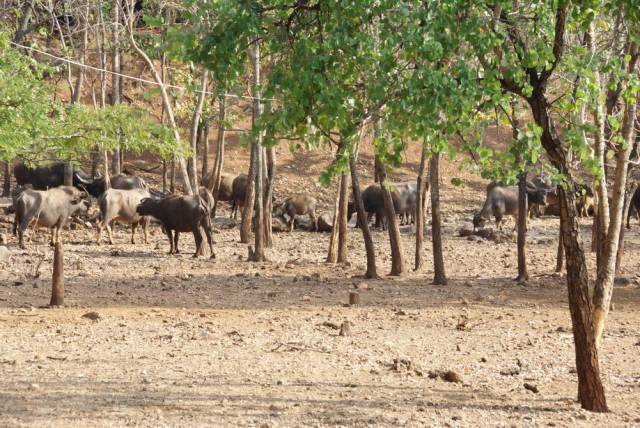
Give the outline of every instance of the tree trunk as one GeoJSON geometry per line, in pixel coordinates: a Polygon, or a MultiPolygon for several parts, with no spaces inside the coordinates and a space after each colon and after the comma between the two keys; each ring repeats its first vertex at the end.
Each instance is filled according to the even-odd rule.
{"type": "Polygon", "coordinates": [[[73,166],[71,162],[72,161],[66,161],[64,165],[64,171],[63,184],[66,186],[73,186],[73,166]]]}
{"type": "MultiPolygon", "coordinates": [[[[126,19],[127,24],[126,26],[131,46],[136,52],[145,62],[151,71],[155,81],[159,87],[161,94],[164,108],[177,145],[180,145],[181,139],[179,131],[173,111],[172,105],[163,80],[151,58],[140,48],[135,40],[134,31],[135,16],[133,10],[133,2],[130,0],[125,0],[128,12],[126,19]]],[[[180,156],[175,159],[177,160],[184,186],[184,191],[189,195],[194,195],[194,189],[190,181],[186,163],[184,157],[180,156]]],[[[197,194],[197,187],[195,191],[197,194]]]]}
{"type": "Polygon", "coordinates": [[[349,161],[354,201],[358,216],[361,220],[361,229],[365,246],[367,262],[367,270],[365,274],[365,278],[378,278],[376,266],[376,262],[375,249],[364,208],[359,182],[356,159],[353,148],[349,155],[349,161]]]}
{"type": "Polygon", "coordinates": [[[419,170],[417,178],[416,203],[415,222],[415,237],[416,241],[415,248],[414,272],[421,269],[423,265],[423,254],[424,232],[425,223],[424,196],[424,188],[426,187],[425,178],[426,156],[425,143],[423,143],[419,170]]]}
{"type": "Polygon", "coordinates": [[[604,412],[608,410],[600,374],[589,293],[589,278],[583,250],[578,238],[579,230],[572,177],[569,171],[565,150],[559,138],[555,122],[549,113],[550,105],[544,94],[544,87],[534,87],[531,96],[527,98],[535,121],[542,131],[541,142],[550,160],[559,172],[567,175],[567,190],[558,186],[561,215],[561,224],[566,260],[568,298],[572,321],[576,358],[576,368],[578,376],[578,396],[582,407],[591,411],[604,412]]]}
{"type": "Polygon", "coordinates": [[[634,134],[634,126],[636,115],[636,99],[625,103],[624,116],[622,127],[622,135],[625,142],[624,148],[616,153],[616,164],[612,198],[611,212],[610,220],[601,252],[601,262],[594,288],[593,303],[593,316],[596,344],[598,348],[602,340],[606,318],[608,314],[612,295],[620,233],[623,223],[623,212],[629,157],[633,146],[634,134]]]}
{"type": "Polygon", "coordinates": [[[275,147],[270,147],[265,149],[266,155],[266,180],[267,188],[265,192],[264,201],[265,207],[264,211],[265,237],[266,247],[271,248],[273,244],[272,231],[272,214],[273,208],[272,204],[273,198],[276,169],[276,156],[275,147]]]}
{"type": "Polygon", "coordinates": [[[240,239],[241,243],[249,243],[254,212],[255,192],[255,182],[256,170],[254,166],[255,160],[253,145],[252,147],[250,158],[250,164],[248,174],[248,179],[241,219],[240,232],[240,239]]]}
{"type": "Polygon", "coordinates": [[[528,281],[529,277],[527,270],[526,255],[526,241],[527,219],[528,210],[527,207],[527,187],[526,180],[527,176],[526,172],[522,172],[519,176],[518,208],[517,229],[517,249],[518,271],[518,275],[516,279],[517,283],[525,283],[528,281]]]}
{"type": "MultiPolygon", "coordinates": [[[[90,3],[87,3],[85,14],[82,23],[84,27],[83,32],[83,38],[81,47],[79,52],[77,56],[77,61],[81,64],[85,65],[85,57],[88,44],[88,38],[89,22],[88,20],[90,3]]],[[[72,94],[71,103],[73,104],[77,103],[81,100],[82,92],[82,87],[84,82],[85,74],[85,67],[79,65],[78,70],[78,76],[77,76],[74,90],[72,94]]]]}
{"type": "Polygon", "coordinates": [[[210,152],[209,139],[209,122],[204,122],[200,128],[199,135],[200,146],[202,147],[202,160],[201,179],[203,180],[207,175],[209,171],[209,162],[208,160],[210,152]]]}
{"type": "Polygon", "coordinates": [[[21,18],[13,38],[13,42],[17,44],[21,44],[22,40],[30,31],[28,25],[33,13],[34,0],[30,0],[25,2],[22,6],[21,11],[21,18]]]}
{"type": "Polygon", "coordinates": [[[560,218],[558,242],[557,255],[555,272],[558,273],[562,272],[564,265],[564,247],[562,229],[562,213],[560,213],[560,218]]]}
{"type": "Polygon", "coordinates": [[[341,192],[342,183],[342,179],[343,175],[342,174],[338,181],[338,185],[336,191],[333,214],[332,229],[330,237],[329,246],[328,252],[326,260],[327,263],[337,263],[337,252],[338,236],[339,232],[338,227],[338,221],[341,192]]]}
{"type": "Polygon", "coordinates": [[[338,231],[338,246],[337,263],[348,263],[348,221],[347,217],[348,211],[348,199],[349,177],[345,172],[341,173],[339,196],[339,202],[337,215],[338,217],[337,221],[338,231]]]}
{"type": "Polygon", "coordinates": [[[214,169],[212,175],[213,186],[211,190],[215,198],[213,213],[214,219],[217,211],[218,201],[217,194],[219,190],[221,182],[221,177],[224,167],[225,141],[225,127],[224,123],[226,119],[226,99],[223,94],[219,99],[219,110],[218,125],[217,144],[216,157],[214,165],[214,169]]]}
{"type": "MultiPolygon", "coordinates": [[[[620,228],[618,248],[616,256],[615,271],[615,275],[617,275],[619,271],[624,256],[625,242],[624,244],[625,231],[626,229],[623,223],[620,228]]],[[[624,203],[622,213],[622,220],[624,224],[624,221],[625,216],[628,212],[630,207],[631,199],[637,188],[637,184],[634,183],[631,187],[628,186],[625,192],[624,199],[624,203]]]]}
{"type": "Polygon", "coordinates": [[[392,260],[392,265],[390,275],[395,276],[401,276],[404,272],[404,265],[400,233],[396,214],[390,189],[385,166],[381,160],[376,156],[377,162],[375,163],[377,168],[376,175],[380,183],[383,197],[383,201],[389,236],[392,260]]]}
{"type": "Polygon", "coordinates": [[[59,236],[54,247],[53,269],[52,280],[52,293],[50,302],[50,306],[60,306],[64,305],[64,274],[63,247],[59,236]]]}
{"type": "MultiPolygon", "coordinates": [[[[252,167],[254,176],[255,196],[254,235],[255,248],[250,254],[249,261],[265,261],[264,244],[265,238],[264,225],[264,198],[265,194],[263,186],[264,182],[264,162],[263,157],[264,151],[262,145],[262,132],[256,133],[256,139],[252,144],[252,167]]],[[[253,105],[252,126],[255,128],[262,113],[261,92],[261,66],[260,41],[256,41],[250,51],[250,57],[252,61],[253,71],[253,105]]]]}
{"type": "Polygon", "coordinates": [[[439,191],[439,153],[434,153],[431,157],[429,170],[430,178],[431,195],[432,233],[432,239],[434,263],[434,277],[433,284],[438,285],[446,285],[448,281],[446,277],[442,245],[441,224],[440,202],[439,191]]]}
{"type": "MultiPolygon", "coordinates": [[[[113,46],[111,59],[112,65],[112,82],[111,101],[112,105],[116,105],[121,102],[120,93],[121,95],[120,87],[121,81],[120,77],[117,73],[121,73],[120,60],[120,52],[119,31],[121,22],[119,1],[114,1],[112,30],[113,36],[113,46]]],[[[121,174],[120,153],[120,147],[113,149],[112,158],[112,164],[111,171],[112,175],[121,174]]]]}
{"type": "Polygon", "coordinates": [[[197,193],[198,185],[197,160],[198,156],[198,131],[200,126],[203,107],[204,106],[205,94],[207,88],[209,71],[203,68],[201,78],[200,91],[197,97],[196,104],[194,108],[192,119],[190,138],[192,153],[189,164],[189,178],[191,183],[196,191],[197,193]]]}
{"type": "Polygon", "coordinates": [[[608,410],[603,386],[601,382],[597,348],[593,326],[592,310],[589,298],[589,279],[583,251],[578,239],[579,227],[575,205],[575,198],[571,187],[569,191],[559,188],[561,216],[563,239],[566,255],[568,295],[576,354],[576,368],[578,376],[578,396],[583,408],[588,410],[604,412],[608,410]]]}
{"type": "Polygon", "coordinates": [[[108,151],[104,150],[103,154],[104,160],[103,171],[104,173],[105,191],[111,188],[110,182],[108,158],[108,151]]]}
{"type": "Polygon", "coordinates": [[[176,176],[175,159],[171,161],[170,176],[170,181],[169,185],[170,193],[175,193],[175,180],[176,176]]]}
{"type": "Polygon", "coordinates": [[[3,192],[1,196],[6,197],[10,196],[11,191],[10,186],[11,188],[11,173],[10,162],[8,161],[4,161],[3,164],[4,164],[3,168],[4,172],[3,185],[3,192]]]}

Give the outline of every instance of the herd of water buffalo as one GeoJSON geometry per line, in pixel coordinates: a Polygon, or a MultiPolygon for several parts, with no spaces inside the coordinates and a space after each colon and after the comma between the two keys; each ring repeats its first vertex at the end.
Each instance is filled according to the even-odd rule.
{"type": "MultiPolygon", "coordinates": [[[[142,226],[145,244],[147,241],[147,229],[151,216],[159,221],[170,242],[170,254],[179,253],[178,242],[180,232],[193,232],[196,245],[196,255],[200,254],[203,241],[202,229],[206,237],[213,258],[211,215],[214,198],[210,191],[213,187],[211,177],[205,177],[197,195],[189,196],[167,195],[149,188],[142,178],[120,174],[111,177],[109,189],[103,177],[90,177],[79,170],[73,172],[73,186],[64,186],[64,164],[59,162],[50,165],[31,168],[20,162],[14,166],[14,176],[18,185],[12,192],[13,209],[15,213],[14,234],[18,235],[20,248],[24,248],[24,232],[30,224],[50,228],[52,245],[59,239],[59,230],[66,225],[70,218],[88,212],[90,197],[96,198],[100,214],[97,229],[100,243],[103,230],[107,228],[109,243],[113,244],[112,225],[115,221],[131,225],[131,243],[135,243],[135,232],[138,225],[142,226]]],[[[474,228],[481,227],[493,217],[499,229],[505,216],[516,216],[518,211],[518,187],[492,182],[487,186],[485,203],[473,219],[474,228]]],[[[275,205],[273,214],[289,231],[293,231],[295,216],[309,215],[311,230],[331,230],[332,221],[316,214],[317,200],[309,194],[296,194],[275,205]]],[[[529,215],[559,215],[556,188],[544,180],[536,178],[526,184],[529,215]]],[[[232,203],[231,216],[235,219],[245,200],[248,178],[245,174],[235,175],[223,173],[215,199],[232,203]]],[[[393,184],[392,198],[395,210],[402,224],[409,224],[415,219],[417,185],[414,181],[393,184]]],[[[376,215],[376,226],[385,228],[382,188],[376,184],[367,187],[362,193],[363,204],[368,217],[376,215]]],[[[592,215],[594,204],[593,191],[587,186],[581,185],[576,187],[578,213],[582,216],[592,215]]],[[[640,190],[633,195],[627,218],[627,228],[632,212],[640,213],[640,190]]],[[[350,201],[347,215],[350,220],[355,210],[354,204],[350,201]]]]}

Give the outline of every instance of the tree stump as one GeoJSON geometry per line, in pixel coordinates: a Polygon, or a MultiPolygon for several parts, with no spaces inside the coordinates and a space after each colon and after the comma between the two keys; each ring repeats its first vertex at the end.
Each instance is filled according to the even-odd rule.
{"type": "Polygon", "coordinates": [[[349,304],[350,306],[359,305],[360,303],[360,297],[359,293],[355,291],[351,291],[349,294],[349,304]]]}
{"type": "Polygon", "coordinates": [[[60,306],[64,305],[64,278],[63,255],[63,246],[59,238],[54,247],[53,271],[52,278],[52,292],[50,306],[60,306]]]}

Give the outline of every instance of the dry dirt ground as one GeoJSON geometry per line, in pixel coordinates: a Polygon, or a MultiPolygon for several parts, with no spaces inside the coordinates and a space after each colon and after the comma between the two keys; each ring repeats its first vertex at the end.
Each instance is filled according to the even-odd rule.
{"type": "MultiPolygon", "coordinates": [[[[576,403],[574,352],[564,278],[551,274],[555,263],[557,218],[533,219],[529,241],[530,284],[515,285],[515,243],[474,242],[457,236],[458,227],[469,224],[470,215],[481,203],[481,184],[473,188],[447,188],[445,195],[445,255],[450,283],[446,286],[431,286],[430,239],[426,239],[426,269],[400,278],[362,279],[365,259],[359,229],[351,229],[349,266],[324,265],[329,235],[297,231],[276,236],[269,263],[248,264],[246,246],[239,243],[237,230],[222,229],[215,234],[217,260],[192,259],[193,237],[183,235],[181,256],[167,256],[168,242],[155,225],[148,245],[129,245],[127,229],[118,228],[115,246],[94,244],[95,231],[82,227],[65,233],[66,308],[48,309],[52,252],[43,233],[22,252],[10,238],[10,258],[0,262],[0,426],[269,426],[640,426],[640,290],[637,275],[640,262],[640,238],[637,224],[627,237],[627,254],[622,272],[626,280],[616,287],[612,312],[600,358],[611,414],[597,415],[582,411],[576,403]],[[360,306],[346,307],[349,292],[360,286],[360,306]],[[435,375],[448,369],[457,375],[459,382],[448,382],[435,375]],[[340,337],[338,327],[345,321],[350,322],[350,334],[340,337]],[[82,316],[96,311],[95,321],[82,316]]],[[[388,272],[390,265],[386,232],[375,231],[380,273],[388,272]]],[[[413,236],[405,229],[403,245],[408,266],[412,258],[413,236]]],[[[9,218],[5,217],[0,233],[9,234],[9,218]]],[[[588,220],[584,220],[584,237],[588,236],[588,220]]]]}

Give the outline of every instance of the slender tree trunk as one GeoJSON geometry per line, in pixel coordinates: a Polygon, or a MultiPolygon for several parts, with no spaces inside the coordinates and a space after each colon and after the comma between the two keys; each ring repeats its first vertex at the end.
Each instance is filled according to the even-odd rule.
{"type": "Polygon", "coordinates": [[[606,239],[602,241],[603,247],[601,251],[601,262],[594,288],[593,303],[593,312],[594,328],[597,347],[601,344],[606,318],[608,314],[612,295],[620,233],[623,223],[623,217],[624,197],[626,186],[629,157],[633,146],[634,134],[634,126],[636,115],[636,99],[631,102],[625,102],[625,109],[622,130],[625,147],[616,153],[616,165],[613,189],[610,221],[606,233],[606,239]]]}
{"type": "Polygon", "coordinates": [[[423,265],[423,249],[424,237],[425,217],[424,188],[427,187],[425,181],[426,157],[425,143],[423,143],[419,170],[417,178],[416,201],[415,224],[415,237],[416,241],[415,248],[415,255],[414,270],[417,271],[421,269],[423,265]]]}
{"type": "Polygon", "coordinates": [[[170,181],[169,185],[170,193],[172,193],[172,194],[176,192],[175,187],[176,177],[175,158],[171,161],[170,174],[170,181]]]}
{"type": "Polygon", "coordinates": [[[29,33],[29,29],[28,25],[33,13],[34,0],[30,0],[25,2],[22,6],[21,11],[21,18],[13,38],[13,42],[17,44],[21,43],[23,38],[29,33]]]}
{"type": "Polygon", "coordinates": [[[339,196],[339,202],[337,215],[338,217],[337,221],[338,231],[338,248],[337,263],[348,263],[348,221],[347,217],[348,211],[348,201],[349,177],[345,172],[341,173],[339,196]]]}
{"type": "Polygon", "coordinates": [[[564,248],[562,228],[562,213],[560,213],[560,218],[558,242],[556,265],[555,272],[559,273],[563,271],[564,265],[564,248]]]}
{"type": "Polygon", "coordinates": [[[255,182],[256,172],[254,155],[254,151],[252,146],[250,160],[250,164],[248,174],[247,188],[246,190],[244,203],[242,211],[242,215],[240,229],[240,237],[241,243],[249,243],[253,221],[255,197],[256,197],[255,190],[255,182]]]}
{"type": "Polygon", "coordinates": [[[569,170],[565,151],[559,138],[555,122],[549,113],[549,103],[544,94],[544,88],[535,87],[528,99],[535,122],[542,129],[541,143],[553,165],[568,177],[567,190],[561,187],[557,188],[561,213],[561,224],[566,260],[568,295],[574,338],[578,379],[578,397],[583,408],[591,411],[604,412],[608,410],[600,373],[589,292],[589,278],[583,250],[578,238],[579,232],[573,187],[573,181],[569,170]]]}
{"type": "Polygon", "coordinates": [[[197,97],[192,119],[190,138],[192,153],[189,164],[189,178],[194,188],[197,192],[198,186],[197,160],[198,156],[198,132],[201,122],[201,117],[204,104],[206,88],[207,90],[209,72],[203,67],[201,79],[200,91],[197,97]]]}
{"type": "Polygon", "coordinates": [[[365,278],[378,278],[376,264],[375,248],[369,227],[365,211],[360,188],[355,154],[352,149],[351,153],[349,155],[349,161],[354,201],[358,216],[361,220],[361,229],[365,246],[367,262],[367,270],[365,274],[365,278]]]}
{"type": "MultiPolygon", "coordinates": [[[[264,218],[264,196],[265,194],[263,186],[265,173],[263,156],[264,152],[262,145],[262,131],[256,135],[256,139],[252,144],[252,157],[254,178],[255,194],[254,236],[255,248],[250,254],[249,261],[266,261],[264,250],[265,245],[264,218]]],[[[262,113],[261,92],[261,66],[260,41],[256,41],[253,46],[250,52],[250,57],[252,61],[254,82],[253,83],[253,95],[254,99],[253,108],[253,127],[255,128],[262,113]]]]}
{"type": "Polygon", "coordinates": [[[200,145],[202,148],[202,160],[201,179],[203,180],[207,175],[209,171],[209,164],[208,160],[210,151],[209,140],[208,141],[209,133],[209,122],[204,122],[200,128],[199,137],[200,145]]]}
{"type": "Polygon", "coordinates": [[[10,190],[11,182],[11,173],[10,162],[8,161],[4,161],[3,164],[4,175],[3,184],[3,191],[2,195],[3,197],[7,197],[10,195],[11,189],[10,190]]]}
{"type": "Polygon", "coordinates": [[[391,185],[388,180],[385,166],[381,160],[377,159],[376,165],[377,169],[376,174],[379,180],[382,191],[385,215],[387,222],[391,250],[392,264],[390,275],[395,276],[401,276],[404,272],[404,265],[400,233],[392,197],[389,187],[391,185]]]}
{"type": "MultiPolygon", "coordinates": [[[[89,13],[90,3],[87,3],[85,14],[82,20],[82,23],[84,27],[83,32],[83,38],[81,46],[77,56],[77,59],[80,64],[85,64],[85,59],[88,42],[89,20],[89,13]]],[[[72,95],[71,102],[73,104],[77,103],[80,101],[82,94],[82,89],[84,81],[85,75],[85,67],[79,65],[78,70],[78,74],[76,79],[75,88],[72,95]]]]}
{"type": "Polygon", "coordinates": [[[328,252],[326,260],[327,263],[337,263],[337,252],[338,236],[339,232],[338,227],[338,216],[340,203],[342,180],[343,175],[342,174],[338,181],[338,185],[336,191],[333,214],[332,229],[330,237],[329,246],[328,252]]]}
{"type": "MultiPolygon", "coordinates": [[[[618,249],[616,256],[615,273],[617,275],[621,266],[622,261],[624,257],[625,243],[624,244],[625,231],[626,229],[623,223],[620,228],[619,240],[618,249]]],[[[627,188],[625,192],[623,209],[622,212],[622,222],[624,223],[625,216],[628,212],[630,207],[631,199],[637,188],[637,184],[633,183],[631,186],[627,186],[627,188]]]]}
{"type": "Polygon", "coordinates": [[[441,224],[440,199],[439,192],[439,153],[435,153],[431,156],[429,172],[430,176],[432,225],[432,239],[434,263],[434,277],[433,284],[438,285],[446,285],[448,281],[446,277],[442,245],[441,224]]]}
{"type": "Polygon", "coordinates": [[[226,119],[226,99],[223,94],[219,99],[219,110],[218,125],[217,142],[216,157],[214,165],[214,169],[212,175],[213,181],[212,179],[213,186],[211,190],[215,198],[213,213],[214,219],[217,211],[218,201],[218,194],[221,182],[221,177],[224,167],[225,141],[225,127],[224,123],[226,119]]]}
{"type": "Polygon", "coordinates": [[[103,168],[105,187],[105,191],[111,188],[110,181],[109,169],[108,156],[108,151],[104,150],[103,152],[104,162],[103,168]]]}
{"type": "Polygon", "coordinates": [[[54,247],[53,269],[52,280],[52,293],[50,302],[50,306],[60,306],[64,305],[64,259],[62,243],[59,236],[58,237],[54,247]]]}
{"type": "MultiPolygon", "coordinates": [[[[146,53],[140,48],[135,40],[134,31],[135,16],[133,12],[133,4],[132,0],[125,0],[128,12],[126,18],[127,24],[126,26],[131,46],[136,52],[145,62],[151,71],[155,81],[159,86],[165,111],[176,142],[179,146],[181,139],[179,131],[175,118],[169,96],[166,90],[166,87],[154,63],[146,53]]],[[[185,160],[181,155],[176,160],[178,164],[183,182],[185,192],[189,195],[194,194],[194,189],[190,181],[185,160]]],[[[195,191],[197,194],[197,187],[195,191]]]]}
{"type": "Polygon", "coordinates": [[[270,147],[265,149],[266,159],[266,180],[267,188],[265,192],[264,202],[265,206],[264,212],[265,236],[266,247],[271,248],[273,244],[272,229],[272,219],[273,203],[272,205],[274,190],[276,167],[276,156],[275,147],[270,147]]]}
{"type": "MultiPolygon", "coordinates": [[[[120,89],[121,80],[119,75],[114,73],[121,73],[120,58],[120,43],[119,39],[121,22],[119,0],[115,0],[113,10],[113,23],[112,28],[113,44],[111,60],[112,64],[112,82],[111,101],[112,105],[116,105],[121,102],[120,89]]],[[[120,152],[120,147],[113,149],[111,172],[113,176],[121,173],[120,152]]]]}
{"type": "Polygon", "coordinates": [[[527,270],[526,255],[526,241],[527,219],[528,210],[527,207],[527,187],[526,180],[527,176],[526,172],[522,172],[519,176],[518,208],[517,237],[517,249],[518,271],[518,275],[515,280],[520,283],[525,283],[528,281],[529,277],[527,270]]]}
{"type": "Polygon", "coordinates": [[[73,184],[73,166],[71,162],[72,161],[66,161],[64,165],[64,171],[63,184],[66,186],[72,186],[73,184]]]}

